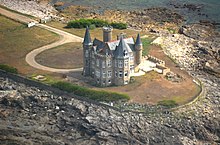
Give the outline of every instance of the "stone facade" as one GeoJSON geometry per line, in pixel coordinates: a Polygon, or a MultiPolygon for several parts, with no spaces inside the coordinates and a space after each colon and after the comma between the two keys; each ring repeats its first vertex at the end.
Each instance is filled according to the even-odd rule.
{"type": "Polygon", "coordinates": [[[142,60],[142,44],[139,33],[135,42],[133,38],[127,38],[123,35],[118,35],[118,40],[112,41],[112,35],[113,27],[103,27],[103,42],[95,38],[92,42],[88,27],[86,30],[84,39],[83,44],[83,56],[84,64],[83,75],[92,77],[98,86],[102,86],[103,87],[115,85],[117,86],[121,85],[125,85],[129,83],[131,74],[139,70],[139,65],[142,60]]]}

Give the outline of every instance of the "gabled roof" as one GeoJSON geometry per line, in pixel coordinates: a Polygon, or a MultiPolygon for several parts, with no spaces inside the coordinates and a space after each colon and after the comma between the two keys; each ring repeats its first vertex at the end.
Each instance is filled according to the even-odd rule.
{"type": "Polygon", "coordinates": [[[89,28],[87,26],[86,30],[83,43],[85,45],[91,45],[92,43],[90,35],[89,28]]]}
{"type": "MultiPolygon", "coordinates": [[[[110,50],[114,51],[119,44],[120,40],[116,40],[116,41],[107,42],[107,44],[110,50]]],[[[128,46],[132,46],[132,43],[134,46],[134,42],[133,38],[125,38],[127,39],[122,39],[128,44],[130,45],[128,46]]],[[[130,49],[133,50],[133,48],[130,49]]]]}
{"type": "Polygon", "coordinates": [[[129,46],[122,37],[121,37],[118,45],[115,50],[114,54],[115,58],[122,58],[129,57],[129,54],[127,53],[131,52],[132,52],[132,51],[129,46]]]}

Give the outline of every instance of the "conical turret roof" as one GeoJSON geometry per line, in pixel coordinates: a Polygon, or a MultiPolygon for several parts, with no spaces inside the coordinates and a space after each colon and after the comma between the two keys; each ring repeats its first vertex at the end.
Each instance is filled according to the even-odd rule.
{"type": "Polygon", "coordinates": [[[140,34],[138,32],[137,38],[135,44],[136,45],[142,45],[142,40],[141,42],[140,34]]]}
{"type": "Polygon", "coordinates": [[[83,43],[85,45],[91,45],[92,43],[90,35],[89,28],[87,26],[86,30],[83,43]]]}

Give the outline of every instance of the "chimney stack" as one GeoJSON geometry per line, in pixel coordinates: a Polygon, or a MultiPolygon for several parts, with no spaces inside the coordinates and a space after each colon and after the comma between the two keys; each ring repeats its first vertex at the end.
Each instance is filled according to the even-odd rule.
{"type": "Polygon", "coordinates": [[[103,42],[110,42],[112,39],[112,35],[113,27],[109,26],[104,26],[103,29],[103,42]]]}

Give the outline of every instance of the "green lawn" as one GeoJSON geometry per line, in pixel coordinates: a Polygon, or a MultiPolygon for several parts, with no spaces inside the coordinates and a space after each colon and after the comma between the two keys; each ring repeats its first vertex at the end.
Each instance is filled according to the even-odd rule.
{"type": "Polygon", "coordinates": [[[3,64],[7,64],[16,68],[17,68],[20,73],[26,74],[30,74],[36,71],[37,70],[31,67],[25,62],[25,58],[26,54],[30,52],[32,50],[39,47],[53,42],[58,40],[59,36],[56,34],[43,29],[37,27],[27,28],[26,25],[19,23],[0,15],[0,22],[1,20],[0,27],[0,57],[0,63],[3,64]]]}

